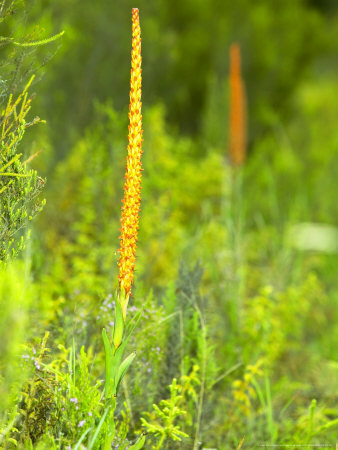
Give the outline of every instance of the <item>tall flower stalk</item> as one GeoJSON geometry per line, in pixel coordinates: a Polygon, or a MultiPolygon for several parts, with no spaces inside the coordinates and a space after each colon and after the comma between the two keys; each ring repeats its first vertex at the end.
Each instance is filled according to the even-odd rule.
{"type": "MultiPolygon", "coordinates": [[[[139,221],[141,183],[142,127],[141,102],[141,45],[139,12],[135,7],[132,11],[132,39],[129,124],[127,165],[125,177],[121,224],[119,259],[118,263],[119,269],[119,288],[116,296],[115,307],[114,325],[112,339],[108,337],[105,328],[102,333],[105,351],[105,392],[106,408],[101,423],[106,422],[106,430],[104,444],[104,450],[111,449],[115,434],[114,412],[116,407],[116,398],[119,387],[125,374],[135,357],[134,351],[123,360],[124,351],[139,317],[127,326],[126,322],[127,308],[134,276],[135,258],[139,221]]],[[[145,436],[141,436],[134,445],[128,448],[135,450],[141,449],[145,441],[145,436]]]]}
{"type": "Polygon", "coordinates": [[[244,83],[241,76],[241,57],[239,44],[235,43],[230,46],[230,113],[229,136],[229,149],[231,161],[235,167],[243,164],[246,157],[247,135],[247,125],[246,102],[244,83]]]}
{"type": "Polygon", "coordinates": [[[141,84],[142,80],[141,71],[141,38],[140,34],[139,11],[135,7],[132,11],[132,41],[131,64],[130,96],[129,115],[128,151],[126,172],[125,176],[124,193],[121,222],[121,229],[119,257],[119,279],[120,299],[124,320],[126,319],[126,312],[134,276],[135,258],[136,246],[138,234],[140,202],[141,182],[142,131],[141,98],[141,84]]]}
{"type": "Polygon", "coordinates": [[[247,115],[245,87],[241,74],[241,56],[239,44],[233,43],[230,47],[230,75],[229,79],[230,89],[229,133],[229,148],[230,158],[232,165],[231,177],[226,179],[230,181],[230,188],[231,196],[228,205],[227,214],[228,228],[230,232],[232,250],[231,281],[229,285],[229,291],[236,301],[231,303],[230,318],[230,324],[233,329],[238,329],[239,312],[241,309],[241,299],[243,295],[243,258],[244,258],[242,241],[243,227],[242,191],[243,173],[240,168],[244,163],[246,158],[247,136],[247,115]]]}

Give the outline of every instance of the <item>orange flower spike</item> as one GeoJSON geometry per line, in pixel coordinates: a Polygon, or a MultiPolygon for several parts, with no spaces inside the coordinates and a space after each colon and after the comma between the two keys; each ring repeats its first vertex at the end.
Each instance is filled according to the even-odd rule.
{"type": "Polygon", "coordinates": [[[130,91],[128,149],[127,162],[124,187],[124,194],[121,218],[120,254],[118,263],[119,271],[118,275],[120,292],[120,301],[124,319],[126,318],[127,307],[133,282],[134,274],[136,245],[138,236],[141,183],[141,174],[142,170],[141,166],[142,144],[141,85],[141,43],[139,17],[139,10],[135,7],[132,11],[132,38],[130,91]]]}
{"type": "Polygon", "coordinates": [[[229,144],[230,157],[234,165],[237,166],[244,163],[246,156],[247,133],[246,101],[244,84],[241,77],[241,58],[239,45],[235,43],[230,46],[230,111],[229,144]]]}

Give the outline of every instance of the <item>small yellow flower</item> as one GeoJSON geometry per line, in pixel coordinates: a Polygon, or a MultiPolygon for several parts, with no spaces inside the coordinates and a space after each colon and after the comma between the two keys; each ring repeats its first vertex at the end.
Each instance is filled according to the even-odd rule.
{"type": "Polygon", "coordinates": [[[119,275],[120,299],[124,318],[125,320],[127,307],[133,281],[134,273],[136,245],[138,236],[141,183],[141,176],[142,170],[141,166],[142,144],[141,85],[141,43],[139,17],[139,10],[135,8],[132,11],[132,40],[131,63],[130,97],[129,114],[129,124],[127,166],[125,176],[123,205],[122,207],[120,245],[118,267],[119,265],[119,275]]]}

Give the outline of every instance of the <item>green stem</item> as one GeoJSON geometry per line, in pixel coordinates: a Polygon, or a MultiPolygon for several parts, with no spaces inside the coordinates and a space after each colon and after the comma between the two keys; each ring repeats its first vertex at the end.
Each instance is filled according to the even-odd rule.
{"type": "Polygon", "coordinates": [[[156,448],[156,450],[161,450],[161,449],[166,437],[165,433],[164,432],[161,436],[161,438],[156,448]]]}
{"type": "Polygon", "coordinates": [[[116,406],[116,397],[113,397],[108,401],[111,402],[111,406],[109,412],[107,420],[107,426],[108,424],[107,432],[105,438],[103,450],[111,450],[113,439],[114,441],[115,433],[115,422],[114,417],[116,406]]]}

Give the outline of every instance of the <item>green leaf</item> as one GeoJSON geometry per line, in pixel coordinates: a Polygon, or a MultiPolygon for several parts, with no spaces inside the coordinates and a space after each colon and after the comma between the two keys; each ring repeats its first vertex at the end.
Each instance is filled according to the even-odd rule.
{"type": "Polygon", "coordinates": [[[63,36],[64,32],[64,31],[61,32],[48,38],[42,40],[30,42],[24,42],[22,43],[14,41],[13,42],[14,45],[22,47],[31,47],[43,45],[47,44],[56,40],[63,36]]]}
{"type": "Polygon", "coordinates": [[[142,316],[142,312],[138,312],[134,317],[128,324],[126,328],[126,334],[125,341],[128,342],[133,332],[140,320],[142,316]]]}
{"type": "Polygon", "coordinates": [[[121,363],[123,355],[127,342],[124,340],[121,344],[118,349],[114,351],[112,359],[112,366],[111,370],[112,378],[112,390],[111,394],[116,395],[117,391],[117,386],[118,382],[117,381],[118,377],[118,373],[121,363]]]}
{"type": "Polygon", "coordinates": [[[15,155],[12,159],[3,166],[0,169],[0,171],[3,171],[17,160],[22,156],[21,152],[20,154],[15,155]]]}
{"type": "Polygon", "coordinates": [[[116,392],[122,379],[129,367],[133,361],[136,355],[136,353],[134,352],[127,357],[125,359],[120,366],[118,372],[116,380],[116,392]]]}
{"type": "Polygon", "coordinates": [[[105,395],[106,399],[109,398],[112,393],[113,388],[112,384],[113,358],[113,353],[111,345],[107,336],[106,330],[104,328],[102,331],[102,335],[104,344],[105,352],[105,395]]]}
{"type": "Polygon", "coordinates": [[[115,314],[115,321],[113,335],[113,341],[115,349],[119,349],[118,348],[121,344],[123,338],[124,328],[124,320],[121,306],[120,302],[116,301],[115,314]]]}
{"type": "Polygon", "coordinates": [[[138,450],[142,449],[145,443],[146,437],[145,435],[141,435],[133,445],[129,447],[129,450],[138,450]]]}
{"type": "Polygon", "coordinates": [[[86,436],[92,429],[93,428],[88,428],[88,429],[84,431],[80,438],[74,447],[74,449],[72,450],[77,450],[79,449],[81,444],[86,436]]]}
{"type": "Polygon", "coordinates": [[[103,424],[107,415],[111,408],[111,405],[109,405],[106,409],[103,415],[95,432],[94,435],[88,444],[87,450],[91,450],[97,438],[103,424]]]}
{"type": "Polygon", "coordinates": [[[0,173],[0,176],[4,176],[21,177],[31,177],[31,174],[24,174],[8,172],[6,173],[0,173]]]}

